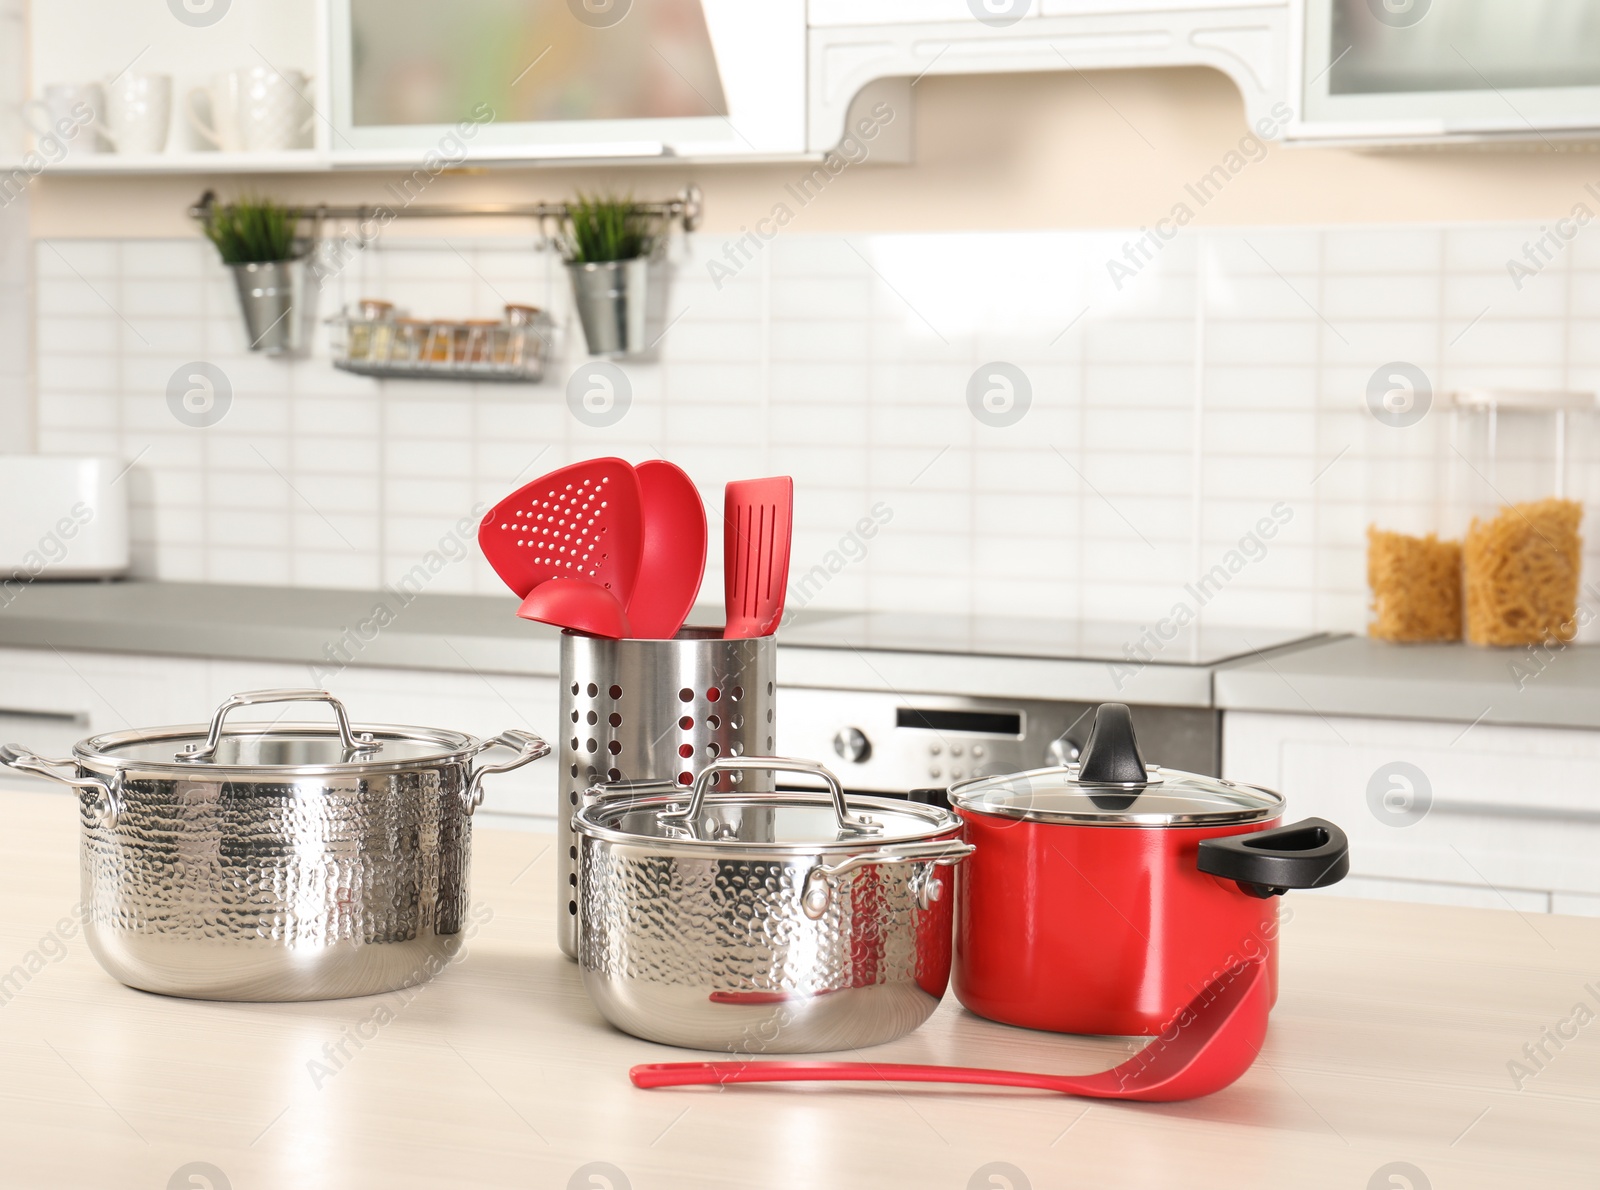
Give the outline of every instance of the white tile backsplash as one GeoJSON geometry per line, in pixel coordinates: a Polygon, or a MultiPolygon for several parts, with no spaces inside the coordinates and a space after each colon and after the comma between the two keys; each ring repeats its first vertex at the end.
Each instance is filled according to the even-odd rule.
{"type": "MultiPolygon", "coordinates": [[[[716,533],[724,481],[781,471],[797,479],[795,574],[807,571],[880,502],[894,515],[858,558],[814,595],[809,606],[1133,618],[1166,615],[1188,582],[1214,565],[1278,503],[1293,514],[1280,536],[1203,610],[1210,622],[1356,630],[1364,623],[1364,525],[1429,519],[1433,486],[1429,428],[1389,429],[1365,413],[1365,385],[1379,364],[1412,361],[1441,389],[1494,384],[1560,388],[1600,382],[1600,252],[1567,251],[1518,291],[1504,262],[1540,229],[1508,224],[1476,227],[1255,228],[1187,234],[1120,283],[1109,268],[1134,231],[783,236],[720,288],[705,267],[725,246],[710,234],[673,244],[658,346],[647,361],[625,363],[634,405],[617,425],[595,429],[568,412],[564,381],[584,356],[560,264],[517,239],[388,239],[358,253],[321,293],[322,316],[361,296],[384,296],[422,317],[492,317],[507,300],[549,307],[559,327],[547,381],[534,387],[377,381],[333,370],[321,330],[309,358],[284,361],[248,354],[228,275],[200,241],[69,241],[35,245],[39,446],[50,453],[110,450],[137,461],[133,490],[138,573],[155,578],[362,588],[396,580],[453,533],[458,519],[540,473],[597,453],[673,457],[701,484],[716,533]],[[229,414],[210,430],[182,426],[166,408],[167,379],[194,359],[220,366],[235,389],[229,414]],[[1029,411],[1013,426],[982,424],[968,407],[968,382],[982,364],[1017,366],[1032,387],[1029,411]]],[[[498,593],[499,582],[474,551],[432,577],[430,590],[498,593]]],[[[706,593],[720,588],[720,549],[712,548],[706,593]]]]}

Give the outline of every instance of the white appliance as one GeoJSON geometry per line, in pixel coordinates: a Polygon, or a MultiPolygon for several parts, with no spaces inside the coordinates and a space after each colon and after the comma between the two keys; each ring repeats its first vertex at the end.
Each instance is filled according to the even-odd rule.
{"type": "Polygon", "coordinates": [[[329,0],[329,46],[333,142],[346,159],[393,157],[397,148],[415,154],[419,168],[391,190],[405,204],[438,172],[466,161],[503,158],[744,157],[800,153],[805,147],[807,29],[804,0],[457,0],[329,0]]]}
{"type": "Polygon", "coordinates": [[[1298,0],[1302,52],[1297,58],[1298,119],[1287,132],[1291,138],[1414,141],[1478,140],[1543,133],[1572,134],[1600,128],[1600,4],[1585,0],[1298,0]]]}
{"type": "Polygon", "coordinates": [[[130,562],[126,465],[115,458],[0,455],[0,601],[20,583],[54,579],[116,577],[127,573],[130,562]]]}

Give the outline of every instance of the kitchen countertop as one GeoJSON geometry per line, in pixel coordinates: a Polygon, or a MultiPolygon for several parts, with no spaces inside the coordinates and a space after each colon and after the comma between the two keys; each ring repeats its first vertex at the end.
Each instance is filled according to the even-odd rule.
{"type": "MultiPolygon", "coordinates": [[[[80,936],[53,933],[79,897],[74,806],[62,793],[0,792],[0,980],[18,964],[27,977],[0,991],[0,1137],[8,1185],[222,1186],[190,1179],[198,1161],[220,1170],[232,1190],[479,1187],[729,1188],[1093,1186],[1202,1190],[1591,1187],[1600,1164],[1600,1025],[1571,1026],[1576,1038],[1551,1045],[1543,1031],[1569,1031],[1577,1004],[1600,1005],[1600,920],[1304,896],[1286,897],[1281,995],[1261,1059],[1236,1085],[1205,1100],[1166,1105],[1090,1103],[1042,1093],[910,1086],[813,1086],[639,1091],[625,1079],[629,1065],[697,1055],[635,1040],[603,1024],[553,940],[548,837],[481,830],[474,844],[474,916],[483,923],[462,957],[430,985],[382,997],[287,1005],[188,1002],[131,991],[100,972],[80,936]],[[1542,1042],[1550,1056],[1518,1091],[1507,1064],[1542,1042]]],[[[1032,1033],[983,1022],[948,999],[927,1025],[869,1054],[875,1059],[1089,1072],[1124,1058],[1127,1042],[1032,1033]]]]}
{"type": "Polygon", "coordinates": [[[1217,670],[1215,678],[1215,704],[1225,709],[1404,718],[1517,725],[1600,728],[1600,645],[1573,645],[1551,650],[1477,648],[1463,644],[1395,644],[1352,635],[1217,670]]]}
{"type": "MultiPolygon", "coordinates": [[[[405,599],[391,590],[382,592],[131,581],[110,583],[34,583],[0,611],[0,646],[110,651],[289,662],[315,666],[343,654],[361,665],[554,676],[558,675],[558,630],[515,618],[511,596],[424,594],[405,599]]],[[[779,633],[781,680],[791,685],[868,690],[954,692],[983,696],[1210,706],[1212,665],[1259,650],[1291,646],[1309,633],[1208,629],[1166,642],[1152,664],[1117,664],[1126,643],[1139,641],[1140,626],[1012,617],[855,614],[801,609],[779,633]]],[[[691,622],[720,623],[721,606],[700,608],[691,622]]]]}

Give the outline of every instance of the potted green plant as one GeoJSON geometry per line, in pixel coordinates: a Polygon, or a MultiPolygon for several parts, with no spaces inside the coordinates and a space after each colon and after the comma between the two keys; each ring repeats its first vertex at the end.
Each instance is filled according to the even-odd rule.
{"type": "Polygon", "coordinates": [[[213,204],[205,217],[204,232],[218,250],[224,264],[233,272],[251,350],[280,355],[298,349],[304,322],[300,309],[305,291],[304,274],[305,259],[296,236],[298,212],[265,198],[243,198],[230,204],[213,204]]]}
{"type": "Polygon", "coordinates": [[[574,299],[591,355],[615,358],[638,352],[645,348],[646,306],[649,257],[657,242],[655,219],[643,205],[621,196],[580,194],[569,204],[561,246],[573,287],[574,299]]]}

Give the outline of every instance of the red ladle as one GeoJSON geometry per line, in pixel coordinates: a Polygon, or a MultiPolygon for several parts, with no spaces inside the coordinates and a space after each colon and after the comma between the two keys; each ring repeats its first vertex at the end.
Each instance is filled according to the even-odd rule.
{"type": "Polygon", "coordinates": [[[635,469],[642,494],[643,544],[638,576],[626,612],[631,625],[630,636],[641,639],[671,639],[678,633],[691,611],[700,588],[707,560],[707,522],[703,501],[689,476],[673,463],[658,459],[639,464],[635,469]]]}
{"type": "Polygon", "coordinates": [[[557,578],[541,583],[530,591],[518,609],[517,615],[521,618],[612,639],[624,639],[632,635],[628,617],[622,605],[609,589],[586,579],[574,578],[557,578]]]}
{"type": "Polygon", "coordinates": [[[951,1066],[801,1061],[660,1063],[635,1066],[629,1071],[632,1082],[641,1088],[793,1081],[849,1081],[966,1084],[1028,1088],[1097,1099],[1167,1102],[1201,1097],[1223,1089],[1238,1079],[1254,1061],[1265,1038],[1269,1005],[1266,976],[1260,963],[1251,963],[1238,975],[1225,974],[1208,986],[1177,1015],[1164,1032],[1133,1057],[1106,1071],[1085,1076],[1060,1076],[1037,1073],[951,1066]]]}

